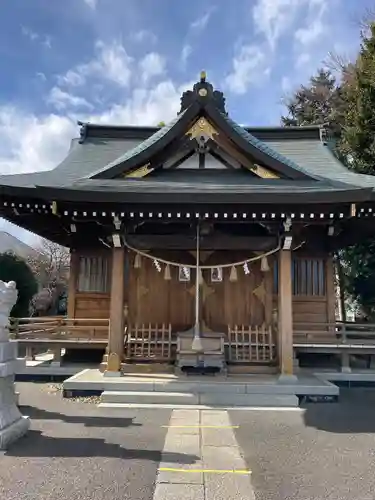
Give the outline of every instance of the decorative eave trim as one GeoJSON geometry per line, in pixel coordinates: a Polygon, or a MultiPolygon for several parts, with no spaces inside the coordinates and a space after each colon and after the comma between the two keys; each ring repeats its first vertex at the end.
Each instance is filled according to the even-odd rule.
{"type": "Polygon", "coordinates": [[[300,170],[295,169],[279,160],[269,155],[265,152],[254,146],[243,137],[232,127],[221,113],[209,102],[205,107],[207,115],[218,129],[222,130],[225,135],[241,150],[247,154],[251,155],[257,162],[261,163],[272,171],[279,174],[284,177],[297,180],[317,180],[314,176],[306,174],[300,170]]]}
{"type": "Polygon", "coordinates": [[[150,167],[150,162],[149,162],[144,165],[134,170],[129,172],[126,172],[120,177],[125,178],[142,178],[146,176],[155,170],[154,168],[150,167]]]}
{"type": "MultiPolygon", "coordinates": [[[[135,170],[150,162],[153,156],[159,153],[169,145],[174,140],[178,137],[183,135],[189,125],[198,114],[200,108],[198,104],[194,103],[191,107],[186,110],[178,121],[158,140],[154,142],[148,147],[142,150],[125,160],[108,168],[107,170],[102,170],[96,173],[88,175],[88,178],[95,179],[109,179],[121,176],[128,171],[135,170]]],[[[141,145],[137,145],[135,149],[139,148],[141,145]]]]}
{"type": "MultiPolygon", "coordinates": [[[[268,204],[275,205],[279,204],[324,203],[356,203],[372,201],[372,190],[366,189],[355,189],[319,190],[312,192],[295,192],[292,197],[289,192],[266,191],[251,192],[251,197],[248,192],[239,192],[227,191],[223,188],[216,191],[209,190],[205,191],[167,191],[163,189],[157,192],[148,188],[147,181],[140,181],[145,189],[141,191],[119,191],[74,189],[40,186],[32,190],[24,190],[20,192],[13,188],[3,191],[0,186],[0,193],[12,196],[27,196],[31,198],[40,198],[46,200],[103,203],[111,204],[116,203],[144,203],[148,204],[159,203],[175,204],[214,203],[238,205],[239,204],[268,204]]],[[[133,182],[138,182],[135,178],[133,182]]]]}

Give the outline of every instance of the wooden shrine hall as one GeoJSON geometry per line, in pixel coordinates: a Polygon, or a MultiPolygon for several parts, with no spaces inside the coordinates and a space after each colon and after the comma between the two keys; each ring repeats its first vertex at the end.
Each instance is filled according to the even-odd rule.
{"type": "Polygon", "coordinates": [[[72,347],[83,341],[108,348],[101,368],[108,373],[117,373],[129,363],[152,363],[187,368],[226,370],[238,365],[248,372],[263,370],[277,371],[284,376],[293,376],[293,334],[317,330],[317,323],[335,338],[335,296],[332,252],[374,234],[375,177],[349,172],[331,152],[323,127],[241,127],[229,117],[223,94],[211,86],[203,72],[199,81],[181,96],[181,109],[173,121],[162,127],[115,126],[80,123],[80,138],[74,139],[66,158],[52,171],[0,176],[0,215],[19,226],[71,249],[71,265],[67,316],[55,337],[69,339],[72,347]]]}

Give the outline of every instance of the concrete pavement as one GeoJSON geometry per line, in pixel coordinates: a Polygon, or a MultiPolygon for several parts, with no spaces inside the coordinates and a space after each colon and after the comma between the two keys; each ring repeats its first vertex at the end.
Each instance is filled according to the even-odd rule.
{"type": "Polygon", "coordinates": [[[244,412],[234,411],[230,412],[232,424],[240,426],[234,430],[248,467],[252,468],[252,480],[257,500],[374,500],[375,482],[375,389],[342,389],[340,403],[307,404],[303,412],[244,412]]]}
{"type": "Polygon", "coordinates": [[[249,499],[254,500],[374,500],[375,486],[375,389],[343,389],[340,403],[306,405],[303,410],[225,410],[102,409],[93,404],[62,399],[58,393],[52,394],[47,390],[49,384],[19,383],[18,388],[21,394],[22,412],[31,416],[32,429],[28,436],[17,443],[7,452],[0,455],[0,497],[9,500],[100,500],[104,499],[175,500],[249,499]]]}
{"type": "MultiPolygon", "coordinates": [[[[6,452],[0,454],[0,498],[6,500],[150,500],[153,496],[155,480],[167,429],[161,426],[168,424],[171,411],[133,410],[129,411],[107,410],[100,410],[93,404],[61,400],[60,394],[50,394],[47,390],[48,384],[19,383],[21,411],[31,417],[31,430],[27,436],[19,441],[6,452]]],[[[167,455],[171,463],[193,460],[196,457],[181,457],[178,453],[167,455]]]]}
{"type": "Polygon", "coordinates": [[[174,410],[169,423],[161,461],[159,468],[154,496],[154,500],[184,499],[205,500],[233,500],[244,499],[255,500],[254,494],[251,483],[251,472],[246,466],[241,454],[227,411],[201,410],[174,410]],[[194,464],[172,463],[168,460],[168,453],[197,456],[197,460],[194,464]]]}

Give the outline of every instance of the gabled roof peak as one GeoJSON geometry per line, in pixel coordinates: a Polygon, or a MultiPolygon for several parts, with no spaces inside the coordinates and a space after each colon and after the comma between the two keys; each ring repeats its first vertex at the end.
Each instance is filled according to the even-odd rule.
{"type": "Polygon", "coordinates": [[[206,72],[202,70],[200,77],[200,81],[193,85],[193,90],[188,90],[183,93],[181,99],[181,107],[179,113],[184,111],[194,103],[198,103],[202,107],[211,102],[221,113],[227,114],[225,107],[225,99],[224,94],[220,91],[214,89],[213,85],[206,80],[206,72]]]}

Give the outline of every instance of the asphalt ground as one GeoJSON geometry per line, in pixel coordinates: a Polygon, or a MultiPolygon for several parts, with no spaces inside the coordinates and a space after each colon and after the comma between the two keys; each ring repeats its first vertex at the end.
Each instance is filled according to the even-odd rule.
{"type": "MultiPolygon", "coordinates": [[[[21,412],[31,417],[31,431],[5,452],[0,452],[0,500],[100,500],[104,499],[119,500],[152,500],[154,491],[155,480],[167,429],[161,426],[168,424],[170,417],[170,410],[138,410],[98,409],[96,405],[85,402],[74,402],[61,399],[60,393],[51,392],[50,384],[19,383],[21,412]]],[[[188,462],[195,459],[177,454],[168,455],[169,462],[188,462]]]]}
{"type": "MultiPolygon", "coordinates": [[[[161,459],[168,462],[170,467],[192,467],[198,463],[196,454],[183,449],[177,441],[175,451],[165,450],[165,440],[172,411],[163,409],[151,410],[98,409],[94,397],[90,402],[63,400],[50,384],[19,383],[22,413],[31,417],[31,429],[28,435],[17,442],[6,452],[0,452],[0,500],[82,500],[121,499],[152,500],[161,459]]],[[[375,389],[342,389],[340,403],[307,404],[303,411],[228,411],[236,439],[251,475],[251,485],[257,500],[375,500],[375,389]]],[[[222,490],[232,480],[225,476],[222,490]]],[[[195,498],[191,487],[186,498],[195,498]]],[[[180,498],[183,493],[176,484],[180,498]]],[[[237,500],[243,500],[243,495],[239,495],[237,500]]]]}
{"type": "Polygon", "coordinates": [[[240,427],[234,432],[244,455],[248,468],[252,470],[252,484],[257,500],[375,500],[375,389],[342,389],[340,403],[307,404],[304,412],[264,411],[260,412],[230,411],[231,423],[240,427]]]}

